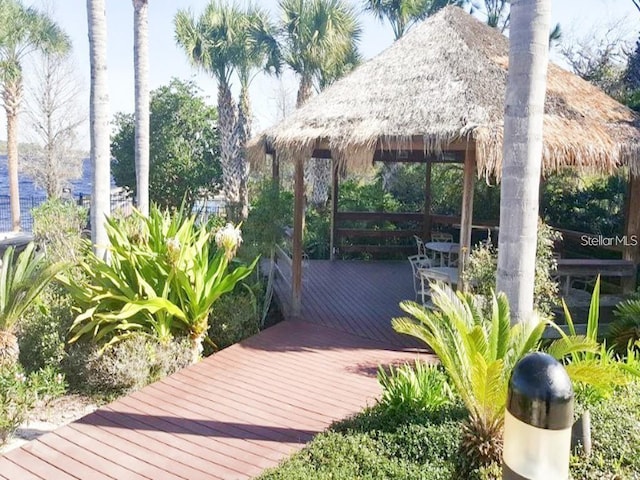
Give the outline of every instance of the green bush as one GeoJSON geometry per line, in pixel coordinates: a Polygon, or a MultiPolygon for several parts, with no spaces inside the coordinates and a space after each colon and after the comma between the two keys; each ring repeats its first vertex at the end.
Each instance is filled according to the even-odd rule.
{"type": "Polygon", "coordinates": [[[87,224],[88,212],[86,208],[79,206],[73,202],[56,199],[47,201],[39,206],[32,209],[31,214],[33,218],[33,233],[35,242],[44,248],[48,258],[54,262],[60,261],[70,263],[76,263],[80,258],[85,248],[82,239],[82,233],[87,224]]]}
{"type": "Polygon", "coordinates": [[[405,364],[398,367],[389,366],[388,373],[382,366],[378,370],[378,380],[383,390],[382,396],[379,402],[382,408],[393,410],[410,409],[423,410],[434,410],[452,402],[452,393],[445,374],[435,365],[430,365],[424,362],[419,361],[414,364],[405,364]]]}
{"type": "Polygon", "coordinates": [[[63,394],[66,389],[64,377],[53,368],[48,368],[26,375],[18,365],[0,367],[0,446],[4,445],[19,426],[26,420],[29,409],[37,402],[46,402],[63,394]]]}
{"type": "Polygon", "coordinates": [[[640,384],[634,383],[620,389],[608,399],[594,406],[590,406],[592,441],[592,452],[590,457],[576,456],[571,459],[571,470],[572,478],[584,480],[619,479],[640,479],[640,426],[638,415],[640,408],[640,384]]]}
{"type": "Polygon", "coordinates": [[[258,252],[266,256],[270,255],[274,247],[282,244],[285,227],[293,225],[293,193],[279,189],[276,183],[268,181],[260,184],[257,193],[251,202],[251,208],[247,220],[243,223],[244,239],[244,244],[243,248],[252,247],[258,252]]]}
{"type": "Polygon", "coordinates": [[[68,352],[62,364],[70,384],[74,389],[90,393],[111,394],[119,395],[139,389],[190,364],[192,359],[191,345],[187,337],[175,338],[166,343],[162,343],[146,335],[137,334],[128,337],[106,349],[102,350],[96,345],[86,341],[76,343],[70,346],[68,352]]]}
{"type": "Polygon", "coordinates": [[[73,304],[72,298],[60,284],[54,281],[47,286],[41,293],[36,302],[25,314],[20,322],[17,334],[20,351],[19,356],[20,362],[29,373],[48,366],[58,368],[64,356],[66,340],[69,329],[73,322],[74,315],[72,310],[73,304]]]}
{"type": "Polygon", "coordinates": [[[209,317],[208,341],[205,347],[205,355],[227,347],[259,332],[259,318],[256,295],[248,286],[242,285],[233,292],[220,298],[213,309],[209,317]]]}
{"type": "MultiPolygon", "coordinates": [[[[561,239],[561,235],[540,220],[538,227],[534,291],[534,307],[541,313],[546,315],[550,314],[552,307],[558,304],[558,284],[552,277],[557,265],[554,255],[554,244],[561,239]]],[[[469,258],[468,268],[464,271],[465,279],[474,294],[489,298],[496,287],[496,279],[498,250],[490,245],[479,244],[473,248],[469,258]]]]}

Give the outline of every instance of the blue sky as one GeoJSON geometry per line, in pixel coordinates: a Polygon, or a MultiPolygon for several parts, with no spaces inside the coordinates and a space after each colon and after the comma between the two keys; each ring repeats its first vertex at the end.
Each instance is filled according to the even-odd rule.
{"type": "MultiPolygon", "coordinates": [[[[172,19],[179,8],[191,8],[196,14],[202,11],[209,0],[150,0],[150,70],[151,89],[165,84],[173,77],[185,79],[193,78],[214,103],[216,96],[216,84],[209,76],[196,73],[186,61],[184,55],[174,44],[172,19]]],[[[133,9],[131,0],[106,0],[108,28],[108,71],[110,87],[110,101],[112,114],[119,111],[131,112],[134,106],[133,65],[133,9]]],[[[626,17],[631,31],[640,32],[640,14],[633,6],[631,0],[553,0],[553,23],[560,22],[565,31],[588,31],[595,25],[626,17]]],[[[53,5],[55,18],[73,40],[75,62],[85,88],[79,95],[81,104],[87,105],[88,112],[89,71],[86,14],[86,0],[48,0],[53,5]]],[[[284,90],[295,91],[295,79],[289,74],[281,81],[260,76],[253,83],[251,93],[255,118],[259,129],[268,126],[276,120],[276,97],[282,83],[284,90]]],[[[361,49],[366,58],[370,58],[391,44],[392,38],[390,28],[367,15],[362,15],[364,32],[361,45],[361,49]]],[[[277,0],[255,0],[255,2],[277,15],[277,0]]],[[[6,138],[3,117],[0,121],[0,138],[6,138]]],[[[28,5],[41,6],[42,0],[25,0],[28,5]]],[[[356,5],[360,4],[359,0],[350,0],[356,5]]],[[[86,146],[86,136],[82,146],[86,146]]]]}

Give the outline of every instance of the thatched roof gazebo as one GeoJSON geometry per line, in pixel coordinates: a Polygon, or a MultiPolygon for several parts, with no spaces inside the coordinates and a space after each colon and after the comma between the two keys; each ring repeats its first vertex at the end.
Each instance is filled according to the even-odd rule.
{"type": "MultiPolygon", "coordinates": [[[[303,162],[313,157],[332,159],[335,171],[338,167],[350,169],[371,165],[372,161],[426,161],[429,169],[430,161],[445,152],[454,152],[464,160],[464,187],[460,241],[463,253],[470,248],[474,175],[499,177],[501,168],[504,107],[508,62],[508,39],[457,7],[447,7],[415,28],[376,57],[368,61],[309,101],[279,124],[253,139],[248,146],[249,157],[254,161],[262,160],[266,154],[276,155],[278,161],[290,161],[295,163],[296,207],[294,219],[293,306],[299,305],[301,289],[303,190],[303,162]]],[[[589,83],[551,63],[549,67],[544,123],[543,171],[548,172],[567,167],[609,172],[626,165],[633,174],[629,212],[640,211],[640,118],[633,111],[617,102],[589,83]]],[[[627,233],[640,234],[640,214],[627,219],[627,233]]],[[[430,211],[427,202],[424,214],[427,225],[430,211]]],[[[636,251],[628,253],[629,258],[639,259],[636,251]]]]}

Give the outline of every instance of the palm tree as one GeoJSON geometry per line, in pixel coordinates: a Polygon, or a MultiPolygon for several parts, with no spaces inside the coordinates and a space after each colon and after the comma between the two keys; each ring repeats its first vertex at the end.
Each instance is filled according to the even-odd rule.
{"type": "MultiPolygon", "coordinates": [[[[282,13],[283,47],[283,60],[300,78],[296,104],[299,108],[313,93],[314,82],[328,84],[329,72],[337,73],[346,73],[345,65],[353,65],[353,61],[358,58],[354,53],[361,34],[361,29],[353,9],[343,0],[280,0],[280,8],[282,13]]],[[[320,204],[325,202],[331,176],[330,163],[325,160],[314,160],[308,163],[305,174],[313,185],[312,203],[320,204]]]]}
{"type": "Polygon", "coordinates": [[[533,307],[533,302],[540,179],[543,143],[543,123],[548,55],[550,16],[550,0],[522,0],[512,4],[509,61],[505,106],[504,137],[504,154],[502,171],[500,217],[500,234],[498,250],[497,290],[506,294],[512,309],[512,321],[520,322],[530,317],[533,307]]]}
{"type": "Polygon", "coordinates": [[[376,16],[382,22],[387,21],[393,29],[395,40],[401,38],[413,24],[428,17],[447,5],[454,5],[461,6],[465,4],[467,0],[366,0],[364,9],[376,16]]]}
{"type": "Polygon", "coordinates": [[[136,199],[137,207],[142,214],[146,216],[149,214],[149,161],[150,156],[149,149],[150,110],[149,71],[148,40],[148,0],[133,0],[134,12],[134,58],[135,80],[135,157],[136,179],[136,199]]]}
{"type": "Polygon", "coordinates": [[[87,0],[88,29],[90,49],[91,79],[90,108],[90,128],[91,150],[90,154],[93,167],[93,183],[91,207],[91,228],[94,250],[98,256],[103,256],[106,252],[108,241],[105,221],[110,212],[110,159],[109,116],[109,100],[107,78],[107,28],[106,21],[105,0],[87,0]]]}
{"type": "Polygon", "coordinates": [[[234,62],[240,85],[240,96],[238,104],[238,115],[236,125],[236,135],[238,142],[238,167],[242,173],[240,181],[241,214],[242,218],[246,218],[248,214],[248,191],[249,165],[245,151],[246,143],[251,136],[251,112],[249,94],[249,87],[257,72],[262,71],[279,74],[281,69],[281,58],[279,45],[277,39],[277,27],[271,20],[269,14],[265,11],[255,7],[251,7],[243,14],[244,24],[239,40],[240,51],[234,62]]]}
{"type": "Polygon", "coordinates": [[[179,10],[174,18],[175,38],[178,45],[183,48],[191,64],[210,74],[218,83],[218,95],[217,99],[221,153],[221,162],[223,173],[223,189],[228,203],[232,211],[238,212],[241,208],[241,186],[244,169],[237,160],[239,153],[238,131],[236,127],[238,112],[238,107],[232,96],[231,83],[237,59],[241,53],[242,43],[238,41],[245,27],[244,13],[236,4],[225,4],[211,1],[197,20],[189,10],[179,10]]]}
{"type": "Polygon", "coordinates": [[[35,51],[47,53],[64,53],[70,49],[70,42],[67,36],[54,21],[45,14],[31,7],[26,7],[18,0],[0,0],[0,66],[0,81],[2,88],[2,98],[7,120],[7,153],[11,215],[13,230],[17,231],[21,229],[20,214],[20,202],[18,176],[18,117],[23,95],[23,79],[22,64],[26,56],[35,51]]]}

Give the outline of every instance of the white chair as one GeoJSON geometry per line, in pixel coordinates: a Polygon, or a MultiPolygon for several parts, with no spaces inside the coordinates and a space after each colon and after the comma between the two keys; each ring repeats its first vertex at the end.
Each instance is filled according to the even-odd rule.
{"type": "Polygon", "coordinates": [[[434,242],[441,242],[452,243],[453,241],[453,235],[449,233],[443,232],[432,232],[431,235],[431,241],[434,242]]]}
{"type": "Polygon", "coordinates": [[[417,254],[420,255],[426,255],[426,249],[424,243],[424,241],[419,236],[415,235],[412,237],[414,237],[417,247],[417,254]]]}
{"type": "Polygon", "coordinates": [[[433,266],[431,259],[425,255],[414,255],[407,257],[411,265],[415,295],[415,298],[417,301],[420,290],[419,287],[421,279],[420,273],[419,273],[421,269],[427,269],[433,266]]]}
{"type": "Polygon", "coordinates": [[[419,270],[420,282],[420,294],[422,305],[428,308],[434,308],[431,297],[431,288],[432,284],[446,285],[451,287],[451,279],[444,273],[427,268],[419,270]]]}

